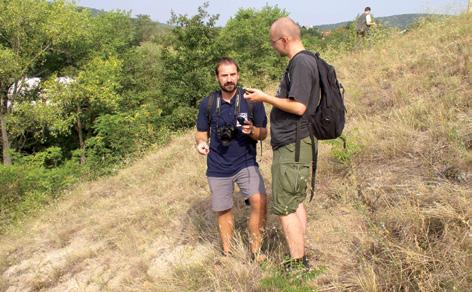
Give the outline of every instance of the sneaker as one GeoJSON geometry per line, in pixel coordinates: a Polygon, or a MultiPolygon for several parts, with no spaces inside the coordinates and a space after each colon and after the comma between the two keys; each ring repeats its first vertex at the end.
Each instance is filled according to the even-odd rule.
{"type": "Polygon", "coordinates": [[[287,261],[283,263],[283,270],[288,273],[299,272],[307,272],[311,271],[311,267],[309,263],[308,259],[306,255],[301,258],[295,259],[290,259],[287,261]]]}

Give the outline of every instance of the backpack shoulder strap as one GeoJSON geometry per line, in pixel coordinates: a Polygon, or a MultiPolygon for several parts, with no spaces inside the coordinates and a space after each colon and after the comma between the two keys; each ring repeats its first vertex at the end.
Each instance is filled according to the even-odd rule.
{"type": "MultiPolygon", "coordinates": [[[[318,149],[317,142],[311,129],[309,126],[310,133],[310,137],[312,145],[312,161],[311,165],[312,169],[311,174],[311,192],[309,202],[311,202],[314,196],[316,184],[317,160],[318,162],[318,149]]],[[[300,122],[300,118],[297,122],[296,131],[295,155],[295,161],[299,163],[300,151],[300,139],[299,134],[300,122]]],[[[319,55],[317,52],[316,54],[307,50],[299,52],[311,56],[315,59],[316,65],[318,70],[318,74],[320,74],[319,65],[319,55]]],[[[313,97],[310,96],[307,104],[311,104],[313,97]]],[[[319,82],[321,82],[321,77],[319,82]]]]}
{"type": "Polygon", "coordinates": [[[207,106],[206,111],[207,120],[209,125],[211,124],[211,114],[213,107],[213,106],[218,95],[218,91],[215,91],[211,93],[208,98],[208,102],[207,106]]]}
{"type": "MultiPolygon", "coordinates": [[[[300,154],[300,141],[299,130],[301,125],[301,119],[298,119],[296,127],[295,154],[295,162],[299,162],[300,154]]],[[[311,56],[315,59],[315,63],[316,63],[318,67],[318,53],[315,54],[310,51],[306,50],[304,50],[299,52],[299,54],[305,54],[311,56]]],[[[310,96],[308,100],[308,104],[312,104],[312,96],[310,96]]],[[[287,70],[290,65],[290,62],[287,68],[287,70]]],[[[290,78],[288,81],[290,82],[290,78]]],[[[290,88],[290,83],[289,86],[290,88]]]]}
{"type": "Polygon", "coordinates": [[[248,116],[253,119],[254,119],[254,103],[250,102],[248,102],[248,116]]]}

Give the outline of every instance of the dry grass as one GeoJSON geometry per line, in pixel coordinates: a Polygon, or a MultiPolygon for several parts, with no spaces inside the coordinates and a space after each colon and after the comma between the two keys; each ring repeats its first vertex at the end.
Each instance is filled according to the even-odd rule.
{"type": "MultiPolygon", "coordinates": [[[[399,291],[472,290],[472,60],[472,16],[468,15],[424,25],[419,30],[395,37],[369,50],[351,54],[334,61],[347,91],[349,121],[346,131],[350,147],[348,152],[339,151],[337,143],[321,143],[317,192],[314,202],[307,204],[309,223],[307,238],[308,255],[316,267],[325,271],[307,284],[321,291],[399,291]]],[[[204,291],[243,291],[272,290],[259,284],[288,253],[276,217],[269,216],[264,249],[269,258],[268,264],[262,267],[249,261],[246,221],[248,210],[236,196],[236,233],[232,257],[222,258],[214,215],[211,211],[205,172],[205,160],[194,151],[192,132],[173,140],[169,147],[155,151],[115,176],[80,185],[23,227],[0,237],[0,290],[19,291],[47,290],[56,291],[170,291],[181,290],[204,291]]],[[[264,142],[263,156],[260,163],[270,198],[270,171],[271,151],[268,142],[264,142]]]]}
{"type": "Polygon", "coordinates": [[[347,87],[350,112],[348,137],[362,149],[350,162],[349,186],[345,188],[346,194],[353,203],[357,201],[364,212],[369,238],[361,243],[356,256],[358,260],[356,271],[358,280],[348,284],[352,289],[374,291],[395,290],[416,291],[453,290],[464,291],[472,289],[472,225],[472,153],[470,145],[470,136],[472,132],[472,39],[471,14],[424,25],[421,29],[392,39],[370,50],[353,54],[335,62],[347,87]],[[352,74],[363,77],[358,79],[352,78],[352,74]]]}
{"type": "MultiPolygon", "coordinates": [[[[2,239],[2,260],[6,261],[3,276],[4,281],[23,290],[29,287],[46,288],[51,286],[87,289],[94,287],[116,289],[139,289],[147,282],[152,283],[154,274],[158,277],[160,270],[181,262],[181,252],[195,252],[201,255],[201,246],[206,246],[205,235],[192,225],[201,218],[193,218],[194,214],[188,210],[205,209],[208,204],[206,183],[203,178],[204,170],[204,161],[194,153],[190,134],[173,141],[172,146],[148,156],[130,168],[123,170],[116,176],[80,186],[78,189],[65,196],[63,200],[42,215],[38,221],[29,223],[25,229],[2,239]],[[160,261],[162,255],[172,255],[160,261]]],[[[209,226],[213,224],[212,216],[207,217],[209,226]]],[[[195,258],[196,263],[201,259],[195,258]]]]}

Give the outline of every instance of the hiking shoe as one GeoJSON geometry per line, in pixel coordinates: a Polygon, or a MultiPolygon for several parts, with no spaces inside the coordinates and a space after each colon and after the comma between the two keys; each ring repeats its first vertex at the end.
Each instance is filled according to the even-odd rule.
{"type": "Polygon", "coordinates": [[[288,259],[290,260],[284,262],[283,264],[283,268],[284,272],[291,274],[294,273],[306,272],[310,272],[311,271],[311,267],[307,258],[306,255],[301,258],[295,259],[288,259]]]}

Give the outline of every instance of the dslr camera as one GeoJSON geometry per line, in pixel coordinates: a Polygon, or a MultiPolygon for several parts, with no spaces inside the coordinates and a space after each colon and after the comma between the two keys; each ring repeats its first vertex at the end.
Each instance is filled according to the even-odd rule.
{"type": "Polygon", "coordinates": [[[248,122],[248,120],[247,113],[239,113],[236,117],[236,119],[239,124],[236,126],[242,126],[248,122]]]}
{"type": "Polygon", "coordinates": [[[218,138],[221,142],[223,146],[228,146],[233,138],[235,137],[236,131],[234,125],[225,123],[223,127],[219,127],[217,130],[217,134],[218,138]]]}

